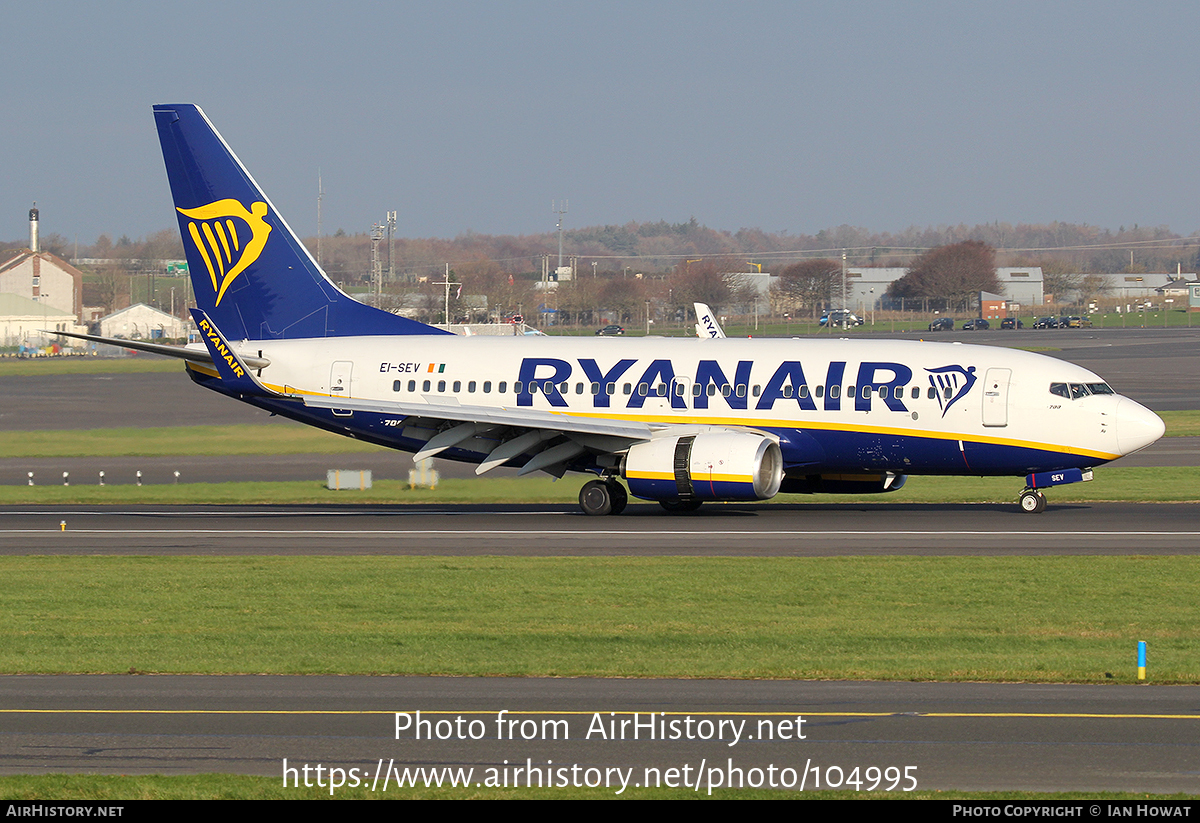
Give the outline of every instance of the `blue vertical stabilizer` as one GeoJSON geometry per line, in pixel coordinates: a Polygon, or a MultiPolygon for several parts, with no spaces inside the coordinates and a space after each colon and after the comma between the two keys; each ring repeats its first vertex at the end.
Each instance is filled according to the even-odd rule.
{"type": "Polygon", "coordinates": [[[201,110],[193,104],[155,105],[155,118],[197,303],[229,339],[257,340],[382,335],[443,334],[442,330],[359,303],[345,294],[329,280],[201,110]]]}

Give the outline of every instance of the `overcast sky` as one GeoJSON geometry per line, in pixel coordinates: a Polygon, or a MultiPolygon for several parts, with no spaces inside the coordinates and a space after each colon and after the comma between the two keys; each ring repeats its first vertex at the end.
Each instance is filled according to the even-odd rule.
{"type": "Polygon", "coordinates": [[[0,117],[0,238],[25,237],[27,208],[37,200],[43,228],[89,244],[101,233],[138,237],[175,225],[151,111],[153,102],[199,103],[298,233],[315,234],[318,167],[324,177],[325,230],[365,231],[396,209],[402,237],[450,237],[466,232],[521,234],[553,230],[552,200],[569,198],[568,228],[633,220],[697,221],[715,228],[807,232],[844,223],[882,231],[921,225],[1065,221],[1110,227],[1166,224],[1179,233],[1197,232],[1200,4],[1193,2],[653,2],[342,2],[69,3],[48,1],[5,4],[0,117]]]}

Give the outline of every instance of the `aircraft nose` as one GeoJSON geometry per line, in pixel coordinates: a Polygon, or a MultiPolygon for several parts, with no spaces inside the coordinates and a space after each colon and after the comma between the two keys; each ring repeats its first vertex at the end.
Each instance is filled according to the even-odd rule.
{"type": "Polygon", "coordinates": [[[1165,424],[1161,418],[1150,410],[1127,398],[1122,398],[1117,408],[1116,416],[1117,420],[1116,435],[1118,449],[1122,455],[1127,455],[1142,449],[1158,440],[1165,432],[1165,424]]]}

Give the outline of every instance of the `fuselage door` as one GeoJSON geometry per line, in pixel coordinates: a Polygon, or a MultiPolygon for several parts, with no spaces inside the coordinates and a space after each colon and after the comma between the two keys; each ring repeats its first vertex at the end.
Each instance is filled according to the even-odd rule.
{"type": "Polygon", "coordinates": [[[992,368],[987,370],[985,377],[982,414],[982,422],[985,427],[1002,427],[1007,425],[1008,421],[1007,407],[1011,369],[1005,368],[992,368]]]}
{"type": "MultiPolygon", "coordinates": [[[[352,398],[351,388],[352,372],[352,361],[335,361],[331,367],[329,393],[330,397],[352,398]]],[[[338,416],[351,416],[353,411],[335,409],[333,413],[338,416]]]]}

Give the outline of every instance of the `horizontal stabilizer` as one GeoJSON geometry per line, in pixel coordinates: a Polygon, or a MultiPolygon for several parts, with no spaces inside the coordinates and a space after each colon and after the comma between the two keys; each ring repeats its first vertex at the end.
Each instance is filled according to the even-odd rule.
{"type": "MultiPolygon", "coordinates": [[[[143,341],[58,331],[45,331],[44,333],[84,340],[159,355],[177,358],[192,362],[216,365],[210,352],[205,349],[151,343],[143,341]]],[[[261,357],[241,356],[242,361],[249,369],[261,369],[270,365],[270,360],[261,357]]]]}

